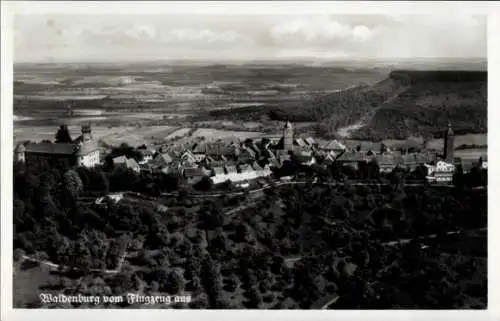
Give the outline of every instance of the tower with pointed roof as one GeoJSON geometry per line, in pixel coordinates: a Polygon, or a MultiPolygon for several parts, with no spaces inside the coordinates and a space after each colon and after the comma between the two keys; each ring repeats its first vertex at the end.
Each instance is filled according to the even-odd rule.
{"type": "Polygon", "coordinates": [[[81,135],[83,143],[84,142],[88,142],[93,140],[92,133],[91,124],[81,125],[81,131],[82,135],[81,135]]]}
{"type": "Polygon", "coordinates": [[[290,121],[287,121],[284,127],[283,142],[283,149],[286,151],[292,151],[293,149],[293,127],[290,121]]]}
{"type": "Polygon", "coordinates": [[[448,128],[445,134],[444,143],[444,158],[447,163],[453,163],[454,159],[454,133],[452,129],[451,122],[448,123],[448,128]]]}

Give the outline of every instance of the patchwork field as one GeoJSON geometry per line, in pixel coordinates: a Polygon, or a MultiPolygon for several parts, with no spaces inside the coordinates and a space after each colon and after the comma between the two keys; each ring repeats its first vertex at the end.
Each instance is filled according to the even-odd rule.
{"type": "MultiPolygon", "coordinates": [[[[92,132],[94,139],[99,140],[109,145],[118,145],[125,142],[133,146],[136,146],[158,140],[162,140],[171,134],[171,132],[177,128],[170,126],[150,126],[146,127],[124,126],[115,127],[92,125],[92,132]]],[[[39,126],[35,127],[14,127],[14,144],[22,141],[31,140],[41,141],[42,140],[54,140],[58,127],[56,126],[39,126]]],[[[80,135],[80,126],[70,124],[69,129],[73,139],[80,135]]]]}
{"type": "MultiPolygon", "coordinates": [[[[483,145],[483,146],[488,144],[487,134],[468,134],[464,135],[459,135],[455,136],[455,147],[457,147],[461,145],[483,145]]],[[[442,149],[443,147],[443,139],[433,139],[435,140],[431,140],[428,144],[428,148],[437,149],[442,149]]]]}
{"type": "Polygon", "coordinates": [[[483,157],[488,154],[487,153],[487,149],[468,149],[464,150],[458,150],[454,152],[455,157],[460,157],[464,159],[471,159],[478,160],[480,156],[481,157],[483,157]]]}
{"type": "Polygon", "coordinates": [[[167,140],[172,139],[173,139],[176,137],[182,137],[188,134],[191,129],[192,128],[179,128],[181,129],[176,129],[176,130],[172,132],[167,136],[166,137],[167,140]]]}
{"type": "Polygon", "coordinates": [[[197,130],[193,133],[193,137],[204,137],[207,139],[225,138],[230,137],[236,137],[240,139],[252,138],[256,138],[265,136],[269,136],[269,134],[259,132],[243,131],[230,131],[222,130],[207,128],[202,128],[197,130]]]}

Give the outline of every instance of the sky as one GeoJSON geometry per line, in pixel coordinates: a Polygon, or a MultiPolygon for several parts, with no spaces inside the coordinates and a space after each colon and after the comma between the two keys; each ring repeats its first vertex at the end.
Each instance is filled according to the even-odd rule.
{"type": "Polygon", "coordinates": [[[103,62],[177,60],[181,59],[204,61],[317,59],[322,60],[349,59],[369,59],[392,60],[418,58],[486,58],[487,33],[486,28],[486,16],[431,15],[310,15],[302,16],[280,15],[161,15],[16,15],[14,22],[14,62],[103,62]]]}

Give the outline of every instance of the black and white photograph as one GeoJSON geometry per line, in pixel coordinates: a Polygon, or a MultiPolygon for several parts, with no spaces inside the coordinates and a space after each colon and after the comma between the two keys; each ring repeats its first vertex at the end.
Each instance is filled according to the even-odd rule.
{"type": "Polygon", "coordinates": [[[17,13],[11,16],[12,78],[11,150],[2,147],[2,163],[8,160],[8,176],[2,167],[2,185],[11,184],[12,233],[7,244],[11,251],[12,309],[355,310],[485,310],[492,304],[488,296],[488,15],[471,12],[411,14],[378,13],[366,14],[325,12],[309,13],[180,13],[118,14],[95,12],[17,13]]]}

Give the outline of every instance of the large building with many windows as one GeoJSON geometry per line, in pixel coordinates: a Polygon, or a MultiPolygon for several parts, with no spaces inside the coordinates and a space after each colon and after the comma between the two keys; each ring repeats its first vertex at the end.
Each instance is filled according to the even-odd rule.
{"type": "Polygon", "coordinates": [[[29,143],[25,145],[20,144],[15,151],[15,156],[17,161],[24,162],[28,164],[39,164],[46,162],[52,165],[94,167],[100,163],[100,155],[98,147],[92,136],[90,124],[82,127],[82,134],[71,143],[53,143],[49,142],[29,143]]]}

